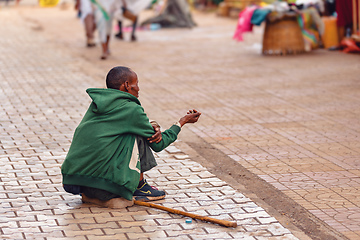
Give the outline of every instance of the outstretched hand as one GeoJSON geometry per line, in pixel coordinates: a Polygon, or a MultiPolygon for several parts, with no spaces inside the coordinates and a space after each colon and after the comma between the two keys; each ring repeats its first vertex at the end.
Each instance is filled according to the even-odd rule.
{"type": "Polygon", "coordinates": [[[180,125],[182,126],[188,123],[193,123],[197,122],[201,114],[201,112],[196,111],[198,110],[192,109],[194,110],[189,110],[186,115],[182,117],[179,121],[180,125]]]}
{"type": "MultiPolygon", "coordinates": [[[[193,123],[197,122],[201,114],[201,112],[196,111],[198,110],[192,109],[194,110],[189,110],[186,115],[181,118],[180,118],[179,122],[181,126],[181,127],[186,124],[189,123],[193,123]]],[[[162,139],[162,135],[160,130],[160,126],[157,124],[152,124],[153,127],[156,133],[147,139],[150,143],[159,143],[162,139]]]]}

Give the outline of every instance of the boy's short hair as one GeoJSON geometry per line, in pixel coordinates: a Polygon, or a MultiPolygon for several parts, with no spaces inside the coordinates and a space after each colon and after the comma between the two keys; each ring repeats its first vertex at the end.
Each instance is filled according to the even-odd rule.
{"type": "Polygon", "coordinates": [[[133,73],[133,72],[130,68],[122,66],[119,66],[112,68],[108,73],[106,77],[106,84],[107,88],[115,89],[119,90],[121,85],[127,81],[130,81],[130,78],[133,73]]]}

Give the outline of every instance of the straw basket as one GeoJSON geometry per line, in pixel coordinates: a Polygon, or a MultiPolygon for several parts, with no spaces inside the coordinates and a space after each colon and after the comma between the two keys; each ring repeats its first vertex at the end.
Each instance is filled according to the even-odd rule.
{"type": "Polygon", "coordinates": [[[267,19],[264,33],[263,38],[263,46],[262,53],[265,55],[278,55],[297,54],[305,52],[305,47],[301,29],[298,23],[295,15],[287,15],[279,19],[272,21],[267,19]]]}

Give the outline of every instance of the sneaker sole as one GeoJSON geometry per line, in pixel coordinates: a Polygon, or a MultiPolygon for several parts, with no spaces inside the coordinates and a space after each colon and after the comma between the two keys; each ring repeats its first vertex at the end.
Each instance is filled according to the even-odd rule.
{"type": "Polygon", "coordinates": [[[140,197],[139,198],[137,201],[147,202],[149,201],[153,201],[160,200],[165,198],[165,194],[164,196],[150,197],[148,196],[134,196],[133,199],[136,200],[136,197],[140,197]]]}

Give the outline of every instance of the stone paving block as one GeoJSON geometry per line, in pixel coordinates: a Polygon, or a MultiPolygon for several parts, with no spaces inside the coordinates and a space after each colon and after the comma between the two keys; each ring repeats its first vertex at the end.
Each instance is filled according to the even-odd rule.
{"type": "Polygon", "coordinates": [[[178,154],[173,156],[175,157],[175,158],[179,160],[188,159],[189,159],[189,156],[187,155],[182,155],[178,154]]]}
{"type": "Polygon", "coordinates": [[[254,225],[258,225],[260,224],[259,221],[256,220],[259,218],[245,218],[243,219],[236,219],[236,221],[238,225],[239,226],[254,225]]]}
{"type": "Polygon", "coordinates": [[[151,233],[136,232],[132,231],[129,233],[127,233],[127,236],[131,239],[149,238],[166,238],[167,236],[165,232],[163,231],[151,233]]]}
{"type": "Polygon", "coordinates": [[[23,233],[21,233],[17,231],[16,232],[8,234],[1,234],[1,236],[5,239],[24,239],[23,233]]]}
{"type": "Polygon", "coordinates": [[[231,236],[234,236],[232,237],[236,239],[247,240],[255,240],[256,238],[252,236],[250,236],[247,234],[242,233],[234,234],[230,233],[231,236]]]}
{"type": "Polygon", "coordinates": [[[291,234],[291,232],[278,223],[273,223],[269,224],[268,232],[269,230],[273,235],[277,236],[278,235],[291,234]]]}
{"type": "Polygon", "coordinates": [[[360,231],[354,231],[356,232],[352,231],[346,231],[345,230],[344,235],[350,239],[354,239],[358,238],[359,234],[360,236],[360,231]]]}
{"type": "Polygon", "coordinates": [[[205,232],[204,229],[197,229],[191,228],[193,229],[183,229],[179,231],[177,231],[165,230],[165,233],[170,237],[176,237],[180,235],[190,234],[194,234],[194,233],[199,235],[202,234],[206,235],[209,234],[205,232]]]}
{"type": "Polygon", "coordinates": [[[83,222],[79,223],[79,228],[85,231],[92,229],[115,229],[119,228],[119,225],[115,222],[107,222],[102,224],[100,223],[95,223],[91,224],[87,223],[81,223],[83,222]]]}
{"type": "Polygon", "coordinates": [[[170,146],[166,148],[166,151],[169,153],[178,153],[182,151],[175,146],[170,146]]]}
{"type": "MultiPolygon", "coordinates": [[[[64,233],[66,236],[67,237],[74,238],[72,237],[82,236],[84,235],[84,231],[82,230],[73,230],[63,229],[64,233]]],[[[103,231],[100,229],[93,229],[89,230],[86,230],[86,236],[87,234],[92,235],[100,235],[98,236],[104,235],[103,231]]]]}
{"type": "Polygon", "coordinates": [[[256,220],[260,222],[262,224],[267,224],[277,222],[277,221],[274,217],[270,217],[271,216],[267,217],[257,217],[256,220]]]}
{"type": "Polygon", "coordinates": [[[230,214],[234,219],[243,220],[241,219],[255,218],[264,217],[268,217],[268,214],[264,211],[259,211],[261,212],[251,213],[232,213],[230,214]]]}
{"type": "Polygon", "coordinates": [[[223,197],[222,201],[217,201],[212,199],[206,200],[207,199],[197,201],[197,202],[200,206],[204,206],[219,205],[219,207],[224,208],[222,209],[231,208],[234,206],[234,202],[230,199],[224,199],[223,197]]]}
{"type": "Polygon", "coordinates": [[[157,224],[151,219],[147,219],[146,221],[128,222],[124,222],[120,221],[118,222],[119,224],[122,228],[137,227],[141,227],[145,224],[147,225],[151,225],[155,226],[157,224]]]}
{"type": "MultiPolygon", "coordinates": [[[[222,209],[207,209],[205,210],[208,214],[212,216],[216,216],[218,218],[222,216],[220,215],[226,214],[230,214],[234,213],[234,209],[224,209],[220,208],[222,209]]],[[[244,212],[240,209],[237,209],[236,212],[239,213],[244,212]]]]}
{"type": "Polygon", "coordinates": [[[17,233],[15,232],[20,232],[24,234],[30,234],[39,233],[41,232],[39,228],[40,227],[34,226],[36,227],[30,227],[16,228],[12,229],[14,228],[3,228],[2,231],[5,235],[10,234],[17,233]]]}
{"type": "Polygon", "coordinates": [[[266,237],[266,238],[261,236],[257,236],[256,239],[261,240],[296,240],[297,238],[290,234],[286,234],[282,236],[276,236],[266,237]]]}
{"type": "MultiPolygon", "coordinates": [[[[194,191],[196,192],[186,192],[184,193],[187,197],[192,198],[196,198],[206,201],[210,201],[214,199],[210,198],[212,197],[206,194],[208,193],[204,192],[200,192],[194,191]]],[[[223,196],[223,194],[219,191],[215,191],[211,193],[215,195],[216,196],[223,196]]]]}
{"type": "Polygon", "coordinates": [[[107,239],[111,240],[118,239],[127,239],[126,234],[116,234],[114,235],[99,236],[97,235],[86,235],[87,239],[92,240],[104,239],[106,240],[107,239]]]}
{"type": "Polygon", "coordinates": [[[179,232],[183,230],[183,228],[178,224],[168,224],[170,225],[162,226],[164,225],[158,226],[146,225],[142,226],[145,232],[160,231],[164,230],[165,231],[169,230],[172,231],[179,231],[179,232]]]}
{"type": "MultiPolygon", "coordinates": [[[[60,237],[56,236],[58,237],[49,237],[46,239],[53,240],[51,239],[57,240],[61,240],[61,239],[65,240],[66,239],[70,239],[67,237],[60,237]]],[[[84,236],[74,236],[72,237],[71,238],[71,239],[78,240],[84,240],[88,239],[84,236]]],[[[98,237],[99,239],[99,236],[98,237]]]]}

